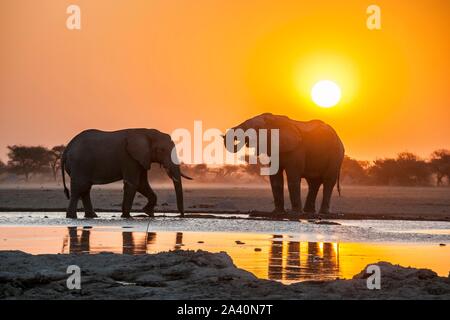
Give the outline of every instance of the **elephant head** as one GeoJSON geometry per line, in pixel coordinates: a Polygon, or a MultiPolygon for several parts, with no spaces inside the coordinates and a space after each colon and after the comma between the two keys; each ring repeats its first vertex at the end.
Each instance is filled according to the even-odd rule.
{"type": "MultiPolygon", "coordinates": [[[[292,120],[285,116],[275,115],[269,113],[265,113],[254,117],[228,130],[224,138],[224,143],[227,150],[235,153],[241,149],[244,145],[249,146],[249,138],[247,134],[242,142],[235,135],[235,130],[242,129],[245,133],[248,129],[252,129],[256,130],[257,139],[260,140],[260,129],[266,129],[270,138],[271,130],[275,129],[279,129],[279,151],[280,153],[292,151],[300,145],[302,138],[301,130],[299,128],[292,120]],[[227,143],[227,141],[234,141],[234,143],[227,143]]],[[[272,146],[268,145],[266,150],[270,153],[271,147],[272,146]]],[[[270,144],[271,140],[269,137],[266,142],[270,144]]],[[[260,150],[256,150],[258,155],[261,153],[260,150]]]]}
{"type": "Polygon", "coordinates": [[[177,202],[177,207],[181,214],[184,215],[183,193],[181,177],[191,180],[192,179],[181,172],[179,163],[176,158],[175,145],[170,136],[155,129],[141,129],[129,134],[127,138],[127,150],[131,157],[139,163],[145,170],[149,170],[152,163],[158,163],[165,169],[167,174],[173,182],[176,194],[177,202]]]}

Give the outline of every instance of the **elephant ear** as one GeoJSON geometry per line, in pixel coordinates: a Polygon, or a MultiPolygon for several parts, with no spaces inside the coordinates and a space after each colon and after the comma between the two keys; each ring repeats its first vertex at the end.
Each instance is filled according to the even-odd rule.
{"type": "Polygon", "coordinates": [[[302,140],[302,137],[300,129],[296,127],[292,120],[285,116],[269,115],[265,117],[266,123],[270,129],[279,129],[279,152],[288,152],[292,151],[299,146],[302,140]]]}
{"type": "Polygon", "coordinates": [[[127,151],[133,159],[139,162],[140,165],[147,170],[149,170],[151,165],[151,153],[150,142],[147,136],[141,133],[131,133],[127,135],[126,146],[127,151]]]}

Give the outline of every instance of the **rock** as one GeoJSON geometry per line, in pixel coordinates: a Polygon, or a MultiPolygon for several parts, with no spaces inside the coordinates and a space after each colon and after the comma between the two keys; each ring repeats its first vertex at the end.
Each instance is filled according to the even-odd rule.
{"type": "Polygon", "coordinates": [[[239,240],[235,241],[235,243],[239,245],[244,245],[245,243],[239,240]]]}
{"type": "Polygon", "coordinates": [[[313,222],[316,224],[319,225],[341,225],[340,223],[331,221],[320,220],[320,221],[313,222]]]}
{"type": "Polygon", "coordinates": [[[256,252],[260,252],[263,250],[260,248],[254,248],[254,251],[256,252]]]}
{"type": "Polygon", "coordinates": [[[0,251],[0,299],[168,299],[292,299],[437,299],[450,300],[450,278],[440,277],[433,271],[425,269],[406,268],[385,262],[376,263],[381,268],[382,290],[368,290],[366,268],[349,280],[309,281],[284,285],[275,281],[259,279],[249,272],[236,267],[229,255],[223,252],[211,253],[204,251],[183,251],[179,250],[155,254],[137,255],[127,255],[104,253],[94,254],[31,255],[18,251],[0,251]],[[82,273],[82,290],[67,290],[66,283],[68,265],[79,265],[82,273]]]}

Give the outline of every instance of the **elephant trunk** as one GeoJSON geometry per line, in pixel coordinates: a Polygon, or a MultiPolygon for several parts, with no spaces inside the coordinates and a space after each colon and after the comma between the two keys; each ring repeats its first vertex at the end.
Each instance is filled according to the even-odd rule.
{"type": "Polygon", "coordinates": [[[183,215],[184,217],[184,206],[183,193],[182,182],[181,180],[182,176],[181,171],[179,165],[172,165],[169,170],[167,170],[169,176],[172,180],[174,185],[175,193],[176,193],[177,207],[182,217],[183,215]]]}

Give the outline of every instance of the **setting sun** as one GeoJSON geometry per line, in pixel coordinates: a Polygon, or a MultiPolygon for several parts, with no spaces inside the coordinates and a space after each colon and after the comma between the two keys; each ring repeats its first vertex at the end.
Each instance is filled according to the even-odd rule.
{"type": "Polygon", "coordinates": [[[340,101],[341,97],[341,90],[339,86],[335,82],[328,80],[323,80],[316,83],[313,87],[311,91],[311,96],[313,101],[319,106],[325,108],[329,108],[334,106],[340,101]]]}

